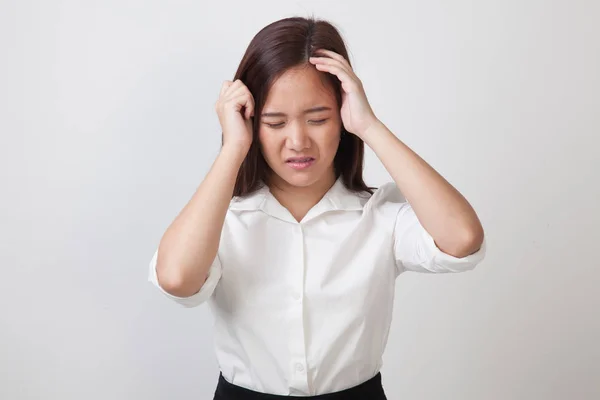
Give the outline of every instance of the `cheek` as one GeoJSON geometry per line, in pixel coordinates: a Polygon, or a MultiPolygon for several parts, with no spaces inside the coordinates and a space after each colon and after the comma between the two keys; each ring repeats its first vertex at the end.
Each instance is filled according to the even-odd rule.
{"type": "Polygon", "coordinates": [[[329,153],[336,153],[340,141],[341,127],[334,126],[326,131],[320,133],[319,138],[319,146],[329,153]]]}

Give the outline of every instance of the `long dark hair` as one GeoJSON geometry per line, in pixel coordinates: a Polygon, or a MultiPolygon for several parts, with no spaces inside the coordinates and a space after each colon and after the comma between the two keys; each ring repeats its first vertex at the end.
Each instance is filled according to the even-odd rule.
{"type": "MultiPolygon", "coordinates": [[[[345,44],[338,30],[329,22],[313,18],[293,17],[279,20],[268,25],[259,31],[251,41],[240,63],[233,81],[239,79],[247,86],[255,101],[253,128],[253,141],[246,157],[239,170],[234,189],[233,196],[243,196],[251,193],[260,188],[261,182],[265,182],[270,170],[261,152],[258,136],[260,117],[268,92],[274,81],[290,68],[309,63],[309,57],[316,55],[314,50],[325,49],[333,51],[341,55],[350,62],[345,44]]],[[[336,178],[342,177],[343,184],[351,191],[373,193],[373,188],[368,187],[363,180],[364,142],[356,136],[348,132],[342,127],[341,138],[334,162],[334,166],[336,178]]],[[[342,89],[338,78],[331,74],[324,73],[335,92],[338,106],[342,105],[342,89]]]]}

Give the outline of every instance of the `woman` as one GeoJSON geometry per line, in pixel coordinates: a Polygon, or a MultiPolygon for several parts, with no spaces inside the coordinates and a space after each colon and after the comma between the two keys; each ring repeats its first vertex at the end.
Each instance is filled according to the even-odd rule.
{"type": "Polygon", "coordinates": [[[196,306],[208,300],[215,319],[215,343],[220,372],[214,399],[276,399],[286,396],[321,399],[385,399],[379,371],[391,321],[395,279],[402,271],[459,272],[472,269],[485,257],[484,234],[476,213],[460,193],[384,126],[371,109],[361,83],[351,67],[343,40],[335,28],[325,21],[292,17],[268,25],[253,38],[233,80],[224,82],[215,108],[223,131],[222,150],[193,197],[167,229],[150,264],[150,279],[165,295],[185,306],[196,306]],[[371,147],[394,180],[374,191],[365,184],[362,176],[364,143],[371,147]]]}

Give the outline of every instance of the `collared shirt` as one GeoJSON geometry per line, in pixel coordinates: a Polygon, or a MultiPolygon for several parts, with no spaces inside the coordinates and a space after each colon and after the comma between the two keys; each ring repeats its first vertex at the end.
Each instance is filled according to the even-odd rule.
{"type": "Polygon", "coordinates": [[[304,396],[333,392],[356,386],[379,373],[391,323],[396,278],[404,271],[436,273],[471,271],[485,256],[485,243],[476,253],[459,259],[441,251],[419,221],[411,206],[403,197],[393,182],[385,184],[372,194],[351,192],[339,179],[299,223],[274,197],[267,186],[247,196],[232,198],[225,219],[217,255],[209,271],[209,276],[199,292],[187,298],[173,296],[159,286],[156,275],[157,250],[151,260],[149,278],[164,295],[184,306],[191,307],[207,302],[215,319],[214,334],[218,365],[225,379],[233,384],[263,393],[304,396]]]}

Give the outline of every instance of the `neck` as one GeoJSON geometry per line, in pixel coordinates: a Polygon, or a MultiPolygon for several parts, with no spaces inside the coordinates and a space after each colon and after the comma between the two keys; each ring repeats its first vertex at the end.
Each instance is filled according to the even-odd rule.
{"type": "Polygon", "coordinates": [[[319,202],[336,181],[335,173],[332,171],[330,173],[308,186],[301,187],[292,185],[277,176],[269,180],[269,188],[272,194],[279,202],[283,206],[288,209],[297,221],[301,221],[308,211],[319,202]]]}

